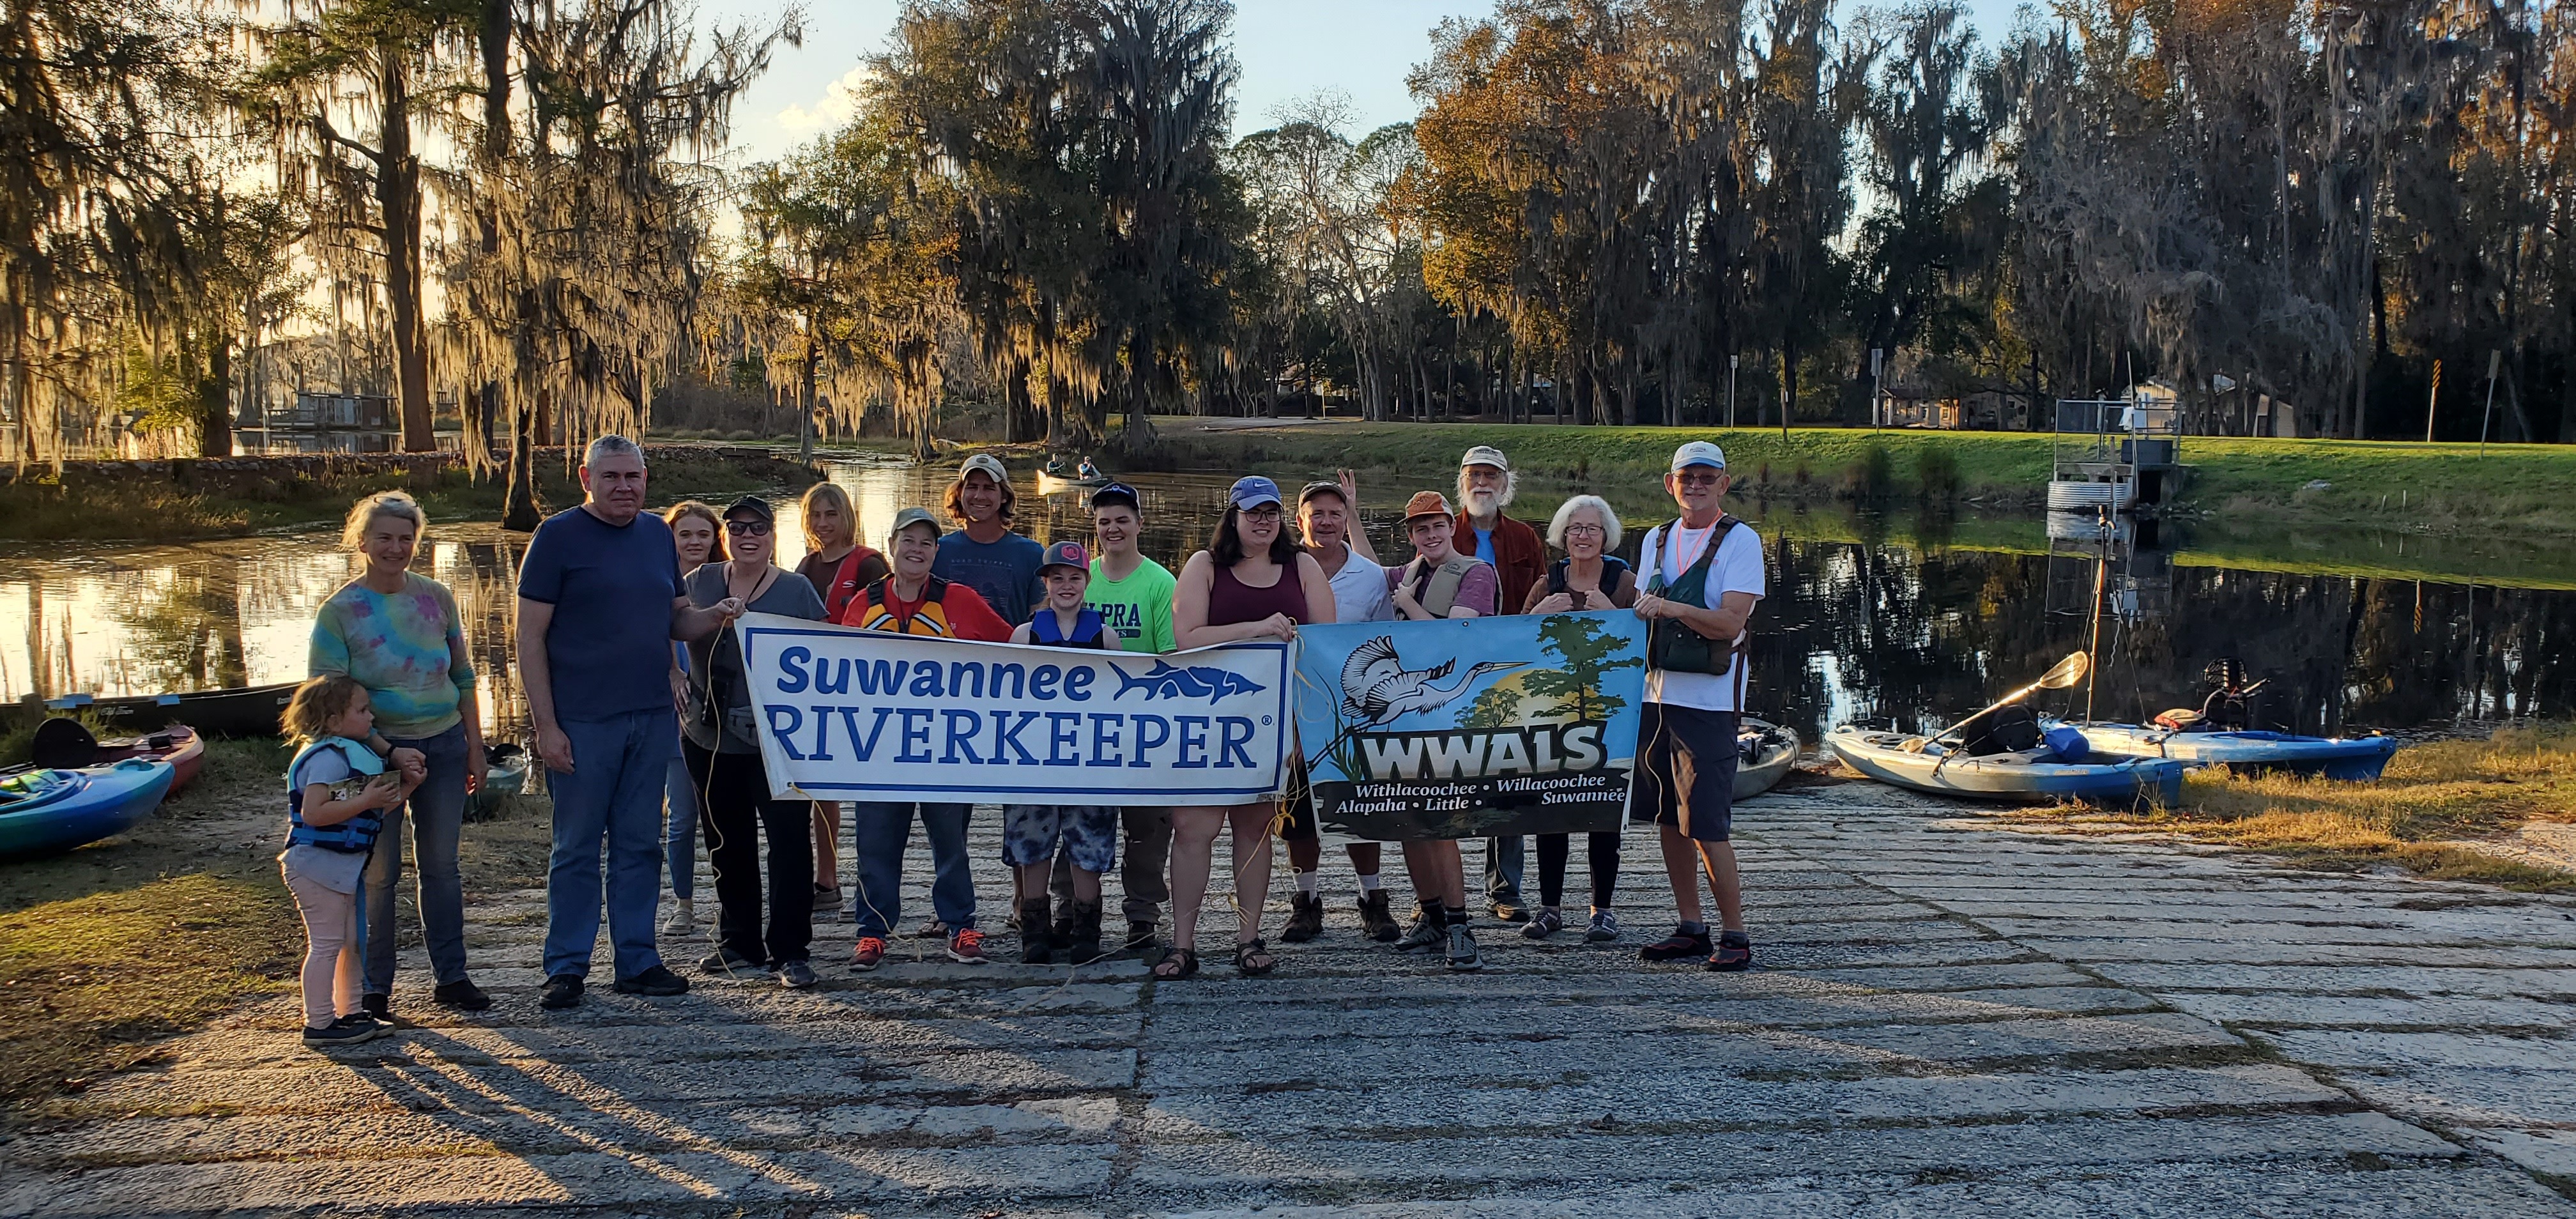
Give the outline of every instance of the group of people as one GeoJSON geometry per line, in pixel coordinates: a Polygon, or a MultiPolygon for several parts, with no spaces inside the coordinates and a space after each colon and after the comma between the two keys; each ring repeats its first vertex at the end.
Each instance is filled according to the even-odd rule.
{"type": "MultiPolygon", "coordinates": [[[[940,507],[900,510],[880,552],[863,544],[854,507],[839,486],[817,484],[800,504],[807,553],[793,571],[777,564],[776,510],[760,496],[647,513],[645,456],[632,441],[609,435],[590,444],[580,472],[586,501],[542,523],[520,564],[516,645],[521,680],[554,805],[541,1007],[581,1003],[604,910],[618,992],[675,996],[689,987],[661,958],[656,923],[667,865],[674,904],[660,935],[695,934],[695,839],[704,836],[718,904],[704,972],[814,986],[813,927],[818,914],[854,922],[853,969],[879,967],[900,924],[902,860],[918,820],[932,855],[931,919],[915,930],[961,963],[988,959],[966,841],[971,804],[773,799],[733,620],[750,611],[919,636],[1149,653],[1293,636],[1304,625],[1625,608],[1649,624],[1649,664],[1631,817],[1655,823],[1680,919],[1640,957],[1738,971],[1752,961],[1729,830],[1746,621],[1766,589],[1759,538],[1721,508],[1729,477],[1718,445],[1682,444],[1663,483],[1679,514],[1646,534],[1634,567],[1615,557],[1623,525],[1604,500],[1580,494],[1557,508],[1545,538],[1508,514],[1517,480],[1506,454],[1483,445],[1465,453],[1454,491],[1413,494],[1400,526],[1411,557],[1382,566],[1360,522],[1353,476],[1306,484],[1293,500],[1260,475],[1234,482],[1210,544],[1175,573],[1140,552],[1145,498],[1114,481],[1090,493],[1092,545],[1015,533],[1017,498],[998,459],[968,457],[940,507]],[[837,846],[846,825],[853,862],[846,891],[837,846]],[[1715,929],[1702,917],[1702,874],[1718,905],[1715,929]]],[[[359,502],[346,530],[366,569],[324,605],[313,632],[311,671],[284,718],[300,748],[289,771],[290,843],[280,862],[309,929],[303,980],[308,1045],[363,1041],[390,1028],[394,895],[408,823],[436,1003],[471,1012],[491,1003],[467,974],[456,845],[466,797],[485,771],[472,672],[452,594],[409,566],[427,522],[410,498],[390,491],[359,502]]],[[[1275,836],[1285,841],[1295,887],[1283,942],[1305,942],[1324,931],[1315,809],[1301,798],[1217,807],[1004,806],[1002,838],[1023,962],[1087,962],[1123,950],[1150,960],[1153,977],[1180,980],[1200,971],[1198,930],[1220,835],[1231,836],[1234,969],[1255,977],[1278,965],[1263,932],[1275,836]],[[1124,936],[1103,934],[1106,875],[1119,872],[1124,936]]],[[[1382,882],[1380,844],[1350,843],[1362,934],[1465,970],[1481,968],[1458,841],[1399,843],[1416,908],[1400,925],[1382,882]]],[[[1539,835],[1539,902],[1524,903],[1524,841],[1489,839],[1482,885],[1489,912],[1537,940],[1568,930],[1562,903],[1571,836],[1539,835]]],[[[1619,833],[1588,834],[1589,942],[1615,941],[1619,833]]]]}

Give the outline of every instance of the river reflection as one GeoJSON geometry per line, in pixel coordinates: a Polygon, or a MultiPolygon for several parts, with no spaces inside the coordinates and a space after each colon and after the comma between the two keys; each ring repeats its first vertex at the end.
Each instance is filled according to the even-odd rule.
{"type": "MultiPolygon", "coordinates": [[[[2246,569],[2190,551],[2111,556],[2101,630],[2102,670],[2089,694],[2101,717],[2135,717],[2197,701],[2205,663],[2232,654],[2273,682],[2257,716],[2293,730],[2406,729],[2509,716],[2567,716],[2576,697],[2576,592],[2359,575],[2246,569]]],[[[2030,678],[2089,639],[2100,551],[2062,542],[2056,554],[2028,518],[1941,518],[1891,525],[1837,513],[1799,513],[1755,503],[1735,508],[1760,524],[1770,546],[1772,593],[1757,619],[1752,706],[1815,736],[1821,728],[1853,720],[1915,728],[1939,725],[2030,678]]],[[[0,562],[0,697],[147,693],[301,678],[312,612],[356,570],[331,530],[174,546],[13,547],[0,562]]],[[[453,588],[468,624],[487,722],[504,735],[525,723],[509,649],[515,568],[527,538],[489,526],[434,523],[419,568],[453,588]]],[[[1174,567],[1205,542],[1222,504],[1223,476],[1168,473],[1139,479],[1147,514],[1146,551],[1174,567]]],[[[868,540],[879,543],[899,507],[936,503],[950,470],[855,460],[832,466],[832,478],[850,488],[868,540]]],[[[1022,485],[1020,528],[1041,540],[1089,534],[1078,495],[1042,496],[1022,485]]],[[[1391,549],[1396,505],[1412,487],[1365,488],[1373,535],[1391,549]]],[[[782,562],[792,564],[804,551],[792,502],[780,512],[782,562]]],[[[1538,516],[1564,488],[1524,494],[1519,511],[1538,516]]],[[[1651,521],[1656,505],[1633,494],[1612,497],[1622,510],[1651,521]]],[[[2081,713],[2088,691],[2079,685],[2050,706],[2081,713]]]]}

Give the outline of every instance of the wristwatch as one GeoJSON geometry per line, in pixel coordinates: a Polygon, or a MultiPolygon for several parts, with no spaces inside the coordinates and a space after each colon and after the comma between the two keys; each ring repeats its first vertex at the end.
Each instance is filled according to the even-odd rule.
{"type": "Polygon", "coordinates": [[[394,748],[388,739],[383,737],[380,732],[371,732],[370,737],[364,743],[380,757],[389,760],[394,748]]]}

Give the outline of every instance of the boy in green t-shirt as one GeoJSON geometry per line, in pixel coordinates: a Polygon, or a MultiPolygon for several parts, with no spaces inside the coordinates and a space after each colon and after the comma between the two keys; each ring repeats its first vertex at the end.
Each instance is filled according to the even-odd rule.
{"type": "MultiPolygon", "coordinates": [[[[1140,497],[1133,487],[1113,482],[1091,495],[1098,557],[1092,561],[1085,604],[1100,613],[1126,652],[1150,654],[1175,650],[1172,614],[1175,578],[1167,568],[1137,551],[1141,527],[1140,497]]],[[[1127,949],[1149,957],[1156,947],[1161,904],[1170,900],[1165,870],[1172,836],[1169,807],[1133,807],[1122,810],[1125,851],[1120,862],[1124,915],[1128,923],[1127,949]]],[[[1050,881],[1057,910],[1065,909],[1071,898],[1069,860],[1060,853],[1050,881]]]]}

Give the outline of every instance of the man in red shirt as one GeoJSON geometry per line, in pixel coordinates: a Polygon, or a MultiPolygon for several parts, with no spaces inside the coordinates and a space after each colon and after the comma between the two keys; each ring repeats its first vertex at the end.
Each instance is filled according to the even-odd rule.
{"type": "MultiPolygon", "coordinates": [[[[1511,613],[1526,603],[1528,591],[1545,573],[1546,552],[1535,529],[1504,514],[1516,491],[1516,479],[1503,452],[1493,447],[1480,445],[1470,448],[1462,457],[1457,487],[1459,506],[1451,545],[1457,552],[1491,564],[1499,578],[1500,612],[1511,613]]],[[[1507,922],[1526,922],[1529,916],[1520,893],[1525,863],[1524,838],[1488,838],[1485,882],[1492,915],[1507,922]]]]}

